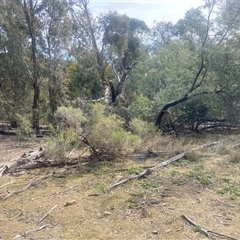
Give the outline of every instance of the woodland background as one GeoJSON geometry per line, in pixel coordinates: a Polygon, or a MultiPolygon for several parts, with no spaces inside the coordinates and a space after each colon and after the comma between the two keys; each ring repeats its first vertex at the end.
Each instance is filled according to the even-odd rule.
{"type": "MultiPolygon", "coordinates": [[[[113,12],[109,12],[93,18],[88,0],[70,1],[61,0],[42,1],[33,0],[15,1],[0,1],[0,101],[1,121],[10,121],[12,127],[20,127],[23,134],[30,134],[33,128],[36,133],[40,134],[40,125],[47,125],[67,121],[70,114],[80,114],[73,122],[85,133],[92,132],[94,111],[100,112],[94,106],[97,101],[104,105],[104,113],[108,112],[108,117],[113,114],[124,122],[124,130],[129,131],[131,122],[139,120],[156,125],[163,131],[167,130],[188,128],[197,131],[202,127],[230,126],[238,124],[239,120],[240,76],[239,60],[240,32],[239,33],[240,5],[239,1],[206,1],[204,6],[187,11],[184,17],[175,24],[168,22],[157,22],[150,29],[143,21],[113,12]]],[[[117,126],[116,120],[111,119],[111,126],[117,126]]]]}

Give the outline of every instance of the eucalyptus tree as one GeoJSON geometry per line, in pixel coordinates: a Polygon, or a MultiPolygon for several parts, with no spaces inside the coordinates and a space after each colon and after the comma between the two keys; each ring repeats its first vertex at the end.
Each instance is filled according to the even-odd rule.
{"type": "Polygon", "coordinates": [[[67,58],[68,44],[70,40],[71,28],[71,23],[69,13],[69,9],[67,1],[63,0],[46,0],[41,2],[41,9],[40,17],[42,24],[41,46],[41,50],[44,55],[45,67],[46,72],[45,72],[44,76],[48,81],[48,90],[50,109],[50,116],[52,117],[60,103],[62,93],[61,84],[63,80],[64,76],[64,66],[63,61],[67,58]]]}
{"type": "Polygon", "coordinates": [[[113,81],[110,82],[112,102],[115,102],[116,97],[122,93],[123,87],[126,81],[129,77],[132,70],[137,63],[140,56],[141,36],[148,31],[147,25],[142,21],[134,18],[130,18],[125,15],[120,15],[116,12],[109,12],[107,15],[103,16],[100,20],[103,30],[103,43],[106,47],[106,55],[107,61],[111,64],[116,80],[115,87],[113,81]]]}
{"type": "Polygon", "coordinates": [[[176,27],[172,22],[167,22],[163,21],[161,22],[155,22],[155,24],[152,28],[151,35],[151,39],[153,42],[152,44],[154,49],[159,48],[163,48],[167,46],[170,42],[177,38],[178,33],[178,29],[176,27]]]}
{"type": "Polygon", "coordinates": [[[42,28],[41,22],[39,18],[39,14],[41,11],[41,2],[43,1],[37,0],[22,0],[20,1],[10,0],[5,3],[11,5],[11,12],[16,21],[17,29],[21,29],[24,31],[25,37],[23,41],[27,42],[28,51],[26,51],[26,55],[24,57],[24,62],[27,63],[27,71],[30,78],[33,91],[32,110],[32,124],[37,134],[39,131],[39,110],[40,88],[40,83],[39,60],[39,49],[38,42],[40,38],[41,30],[41,26],[42,28]]]}
{"type": "MultiPolygon", "coordinates": [[[[136,64],[138,56],[138,51],[140,44],[140,37],[148,28],[144,22],[136,19],[130,18],[125,15],[121,15],[116,12],[110,12],[101,16],[94,18],[89,9],[89,1],[85,0],[78,0],[70,1],[72,5],[72,15],[74,19],[74,27],[76,38],[81,41],[75,43],[79,44],[74,49],[80,49],[80,56],[82,51],[84,55],[86,52],[95,57],[94,66],[98,73],[98,80],[106,90],[111,90],[111,96],[112,102],[115,102],[117,96],[122,93],[123,86],[129,77],[130,73],[136,64]]],[[[108,91],[105,92],[107,95],[108,91]]]]}
{"type": "Polygon", "coordinates": [[[199,126],[199,123],[209,120],[233,120],[239,117],[238,111],[240,98],[239,85],[238,81],[239,77],[239,20],[239,3],[235,1],[206,1],[205,6],[197,9],[190,9],[180,21],[176,24],[162,22],[156,24],[152,30],[152,50],[145,54],[133,72],[131,78],[130,91],[135,89],[137,91],[130,107],[132,113],[143,118],[145,120],[152,120],[156,114],[157,118],[156,125],[161,128],[164,127],[166,115],[170,114],[174,117],[174,121],[181,122],[189,125],[194,128],[199,126]]]}
{"type": "MultiPolygon", "coordinates": [[[[169,108],[174,107],[187,101],[196,98],[204,99],[207,96],[211,96],[210,99],[216,99],[212,102],[217,102],[221,101],[223,105],[227,104],[224,98],[228,97],[238,89],[238,84],[235,77],[240,75],[237,65],[237,55],[229,52],[230,47],[233,40],[234,27],[239,20],[240,11],[236,7],[230,12],[226,11],[226,6],[220,1],[207,1],[203,9],[192,9],[187,12],[184,19],[180,20],[176,25],[178,32],[178,39],[174,40],[168,47],[160,52],[160,66],[166,64],[164,68],[165,76],[161,76],[166,79],[166,81],[172,91],[171,99],[168,103],[164,105],[159,113],[156,125],[160,128],[163,116],[167,113],[169,108]],[[228,22],[224,22],[224,14],[227,14],[228,22]]],[[[218,114],[218,117],[227,117],[225,110],[225,114],[218,114]]]]}
{"type": "Polygon", "coordinates": [[[28,115],[31,111],[30,98],[31,80],[28,71],[28,64],[27,55],[28,43],[26,37],[26,26],[20,22],[18,17],[14,11],[15,4],[11,1],[1,1],[0,6],[0,77],[0,106],[1,116],[2,120],[9,120],[14,128],[18,125],[17,120],[17,114],[24,115],[28,115]]]}

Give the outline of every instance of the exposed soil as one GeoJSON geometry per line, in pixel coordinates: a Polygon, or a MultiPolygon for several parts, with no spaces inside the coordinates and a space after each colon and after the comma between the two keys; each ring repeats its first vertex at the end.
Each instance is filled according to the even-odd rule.
{"type": "MultiPolygon", "coordinates": [[[[170,154],[145,161],[133,159],[125,159],[80,165],[76,168],[70,168],[60,177],[51,177],[38,182],[30,188],[5,200],[2,200],[8,193],[22,189],[32,180],[61,169],[40,169],[13,176],[3,176],[0,180],[0,239],[85,239],[124,240],[134,239],[138,240],[155,239],[167,240],[184,239],[210,239],[199,230],[202,228],[240,240],[240,158],[237,151],[231,147],[238,142],[239,136],[231,136],[223,137],[219,135],[212,138],[221,138],[219,145],[190,154],[185,158],[154,172],[146,178],[134,180],[109,191],[106,189],[121,179],[128,177],[136,171],[141,171],[142,167],[155,165],[175,155],[177,150],[188,149],[211,140],[205,138],[195,141],[191,139],[175,140],[170,144],[163,140],[162,150],[166,149],[170,154]],[[181,215],[187,216],[200,226],[195,227],[186,222],[181,215]]],[[[0,163],[8,161],[40,146],[40,142],[21,142],[12,136],[0,136],[0,163]]],[[[209,232],[212,239],[232,239],[220,235],[209,232]]]]}

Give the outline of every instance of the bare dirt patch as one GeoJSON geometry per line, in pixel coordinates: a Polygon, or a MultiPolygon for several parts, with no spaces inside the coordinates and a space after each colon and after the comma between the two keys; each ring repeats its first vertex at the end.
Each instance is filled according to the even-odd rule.
{"type": "Polygon", "coordinates": [[[20,140],[15,136],[11,136],[1,135],[0,133],[0,163],[5,162],[20,156],[25,152],[28,152],[35,149],[36,150],[40,144],[40,141],[28,141],[20,140]]]}
{"type": "MultiPolygon", "coordinates": [[[[199,230],[202,228],[231,237],[234,239],[240,239],[240,161],[236,158],[231,146],[237,143],[239,136],[229,136],[222,139],[220,145],[205,149],[189,155],[185,158],[154,172],[146,178],[134,180],[107,192],[107,188],[121,179],[125,178],[147,166],[153,166],[175,154],[177,149],[188,149],[200,143],[204,143],[209,140],[203,138],[196,141],[190,140],[174,140],[166,148],[170,154],[145,161],[130,159],[119,159],[112,162],[104,162],[79,165],[77,168],[70,168],[61,176],[53,176],[38,182],[29,189],[7,199],[3,200],[8,193],[24,188],[32,180],[61,169],[40,169],[28,172],[18,176],[5,176],[0,179],[0,239],[110,239],[128,240],[133,239],[209,239],[199,230]],[[187,215],[200,226],[195,227],[186,222],[181,215],[187,215]]],[[[19,142],[13,137],[0,137],[1,161],[6,161],[19,156],[25,152],[39,147],[39,142],[19,142]]],[[[232,239],[214,234],[210,232],[212,239],[232,239]]]]}

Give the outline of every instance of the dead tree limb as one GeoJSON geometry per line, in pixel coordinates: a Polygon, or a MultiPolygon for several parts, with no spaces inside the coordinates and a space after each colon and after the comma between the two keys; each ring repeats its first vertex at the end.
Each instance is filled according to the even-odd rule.
{"type": "Polygon", "coordinates": [[[211,143],[204,144],[191,149],[173,157],[153,167],[147,169],[137,175],[134,175],[128,178],[124,179],[117,183],[109,187],[108,190],[111,190],[116,187],[122,184],[134,179],[138,179],[145,176],[149,175],[155,170],[159,168],[164,167],[169,164],[180,159],[184,157],[186,153],[187,153],[201,149],[207,147],[209,147],[218,143],[220,142],[209,142],[211,143]]]}
{"type": "Polygon", "coordinates": [[[56,204],[55,206],[50,209],[38,222],[37,225],[39,225],[44,219],[48,217],[51,213],[57,206],[56,204]]]}
{"type": "Polygon", "coordinates": [[[44,225],[40,227],[35,229],[29,230],[26,232],[22,234],[20,234],[14,237],[13,239],[15,239],[23,237],[25,238],[27,235],[33,232],[39,231],[49,226],[49,224],[45,225],[44,225]]]}
{"type": "MultiPolygon", "coordinates": [[[[78,163],[82,161],[86,162],[86,160],[90,160],[88,157],[70,158],[70,156],[73,152],[76,149],[73,149],[65,160],[55,158],[51,159],[47,159],[45,156],[45,152],[41,147],[39,150],[33,151],[28,152],[30,153],[25,153],[19,157],[11,160],[7,162],[0,164],[0,177],[1,177],[5,174],[12,174],[28,170],[47,167],[61,167],[66,165],[70,166],[80,164],[78,163]]],[[[94,150],[93,146],[90,150],[94,150]]]]}
{"type": "Polygon", "coordinates": [[[16,182],[13,180],[9,182],[0,186],[0,188],[2,188],[8,185],[14,183],[12,182],[16,182]]]}
{"type": "Polygon", "coordinates": [[[199,231],[201,232],[205,235],[210,239],[216,239],[210,235],[211,233],[215,235],[219,235],[217,236],[222,237],[229,239],[230,240],[238,240],[236,239],[226,235],[221,234],[217,232],[209,230],[207,230],[203,228],[198,224],[196,223],[191,219],[187,216],[186,215],[182,215],[182,218],[192,225],[196,227],[198,226],[200,227],[199,231]]]}
{"type": "Polygon", "coordinates": [[[196,223],[188,217],[186,215],[182,215],[182,219],[183,217],[187,222],[196,227],[199,226],[200,226],[200,227],[199,231],[203,233],[205,235],[210,239],[213,239],[209,234],[207,230],[203,229],[200,225],[196,223]]]}
{"type": "Polygon", "coordinates": [[[53,176],[54,173],[50,173],[52,174],[45,175],[38,178],[34,180],[31,180],[30,183],[23,188],[19,190],[9,193],[8,195],[3,198],[3,200],[5,200],[15,195],[17,195],[22,192],[32,187],[38,182],[41,180],[47,179],[48,178],[52,176],[53,176]]]}
{"type": "Polygon", "coordinates": [[[8,166],[4,165],[5,166],[1,166],[0,169],[0,177],[2,177],[8,170],[8,166]]]}

